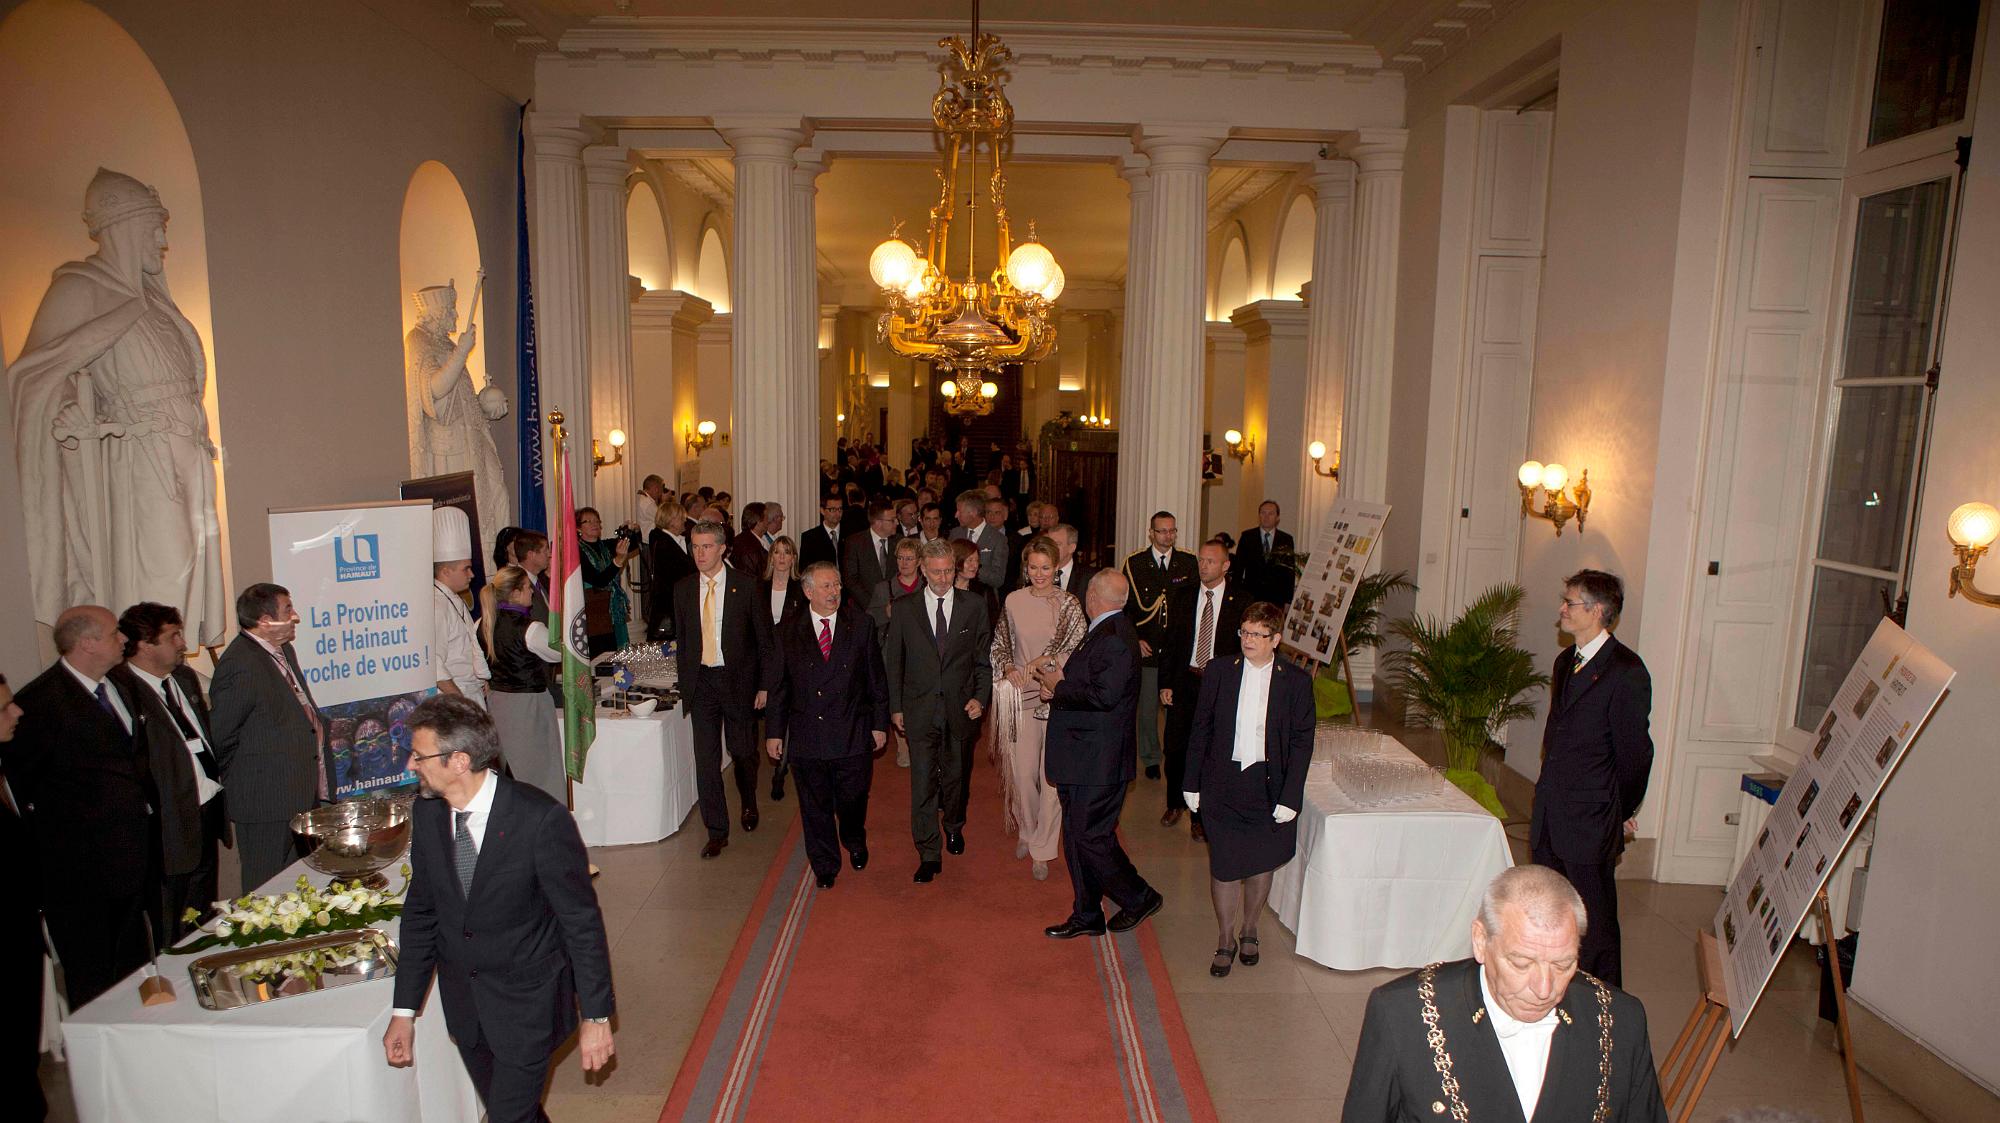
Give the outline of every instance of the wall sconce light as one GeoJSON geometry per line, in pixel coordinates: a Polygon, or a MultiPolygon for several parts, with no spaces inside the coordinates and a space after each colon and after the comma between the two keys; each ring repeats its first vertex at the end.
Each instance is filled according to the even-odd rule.
{"type": "Polygon", "coordinates": [[[1317,475],[1338,480],[1339,470],[1339,451],[1332,452],[1332,467],[1323,466],[1322,462],[1329,454],[1324,442],[1315,440],[1309,443],[1307,450],[1313,470],[1317,475]]]}
{"type": "Polygon", "coordinates": [[[1228,429],[1224,435],[1227,454],[1240,462],[1254,458],[1254,442],[1236,429],[1228,429]]]}
{"type": "Polygon", "coordinates": [[[1516,475],[1522,498],[1521,514],[1523,518],[1531,515],[1551,521],[1559,538],[1566,522],[1574,518],[1581,535],[1591,496],[1586,468],[1572,491],[1568,487],[1568,470],[1559,463],[1544,464],[1530,459],[1521,465],[1516,475]],[[1544,492],[1544,504],[1537,510],[1532,499],[1537,488],[1544,492]]]}
{"type": "Polygon", "coordinates": [[[626,434],[622,429],[612,428],[607,437],[607,442],[611,447],[611,454],[608,458],[602,453],[600,444],[594,437],[592,441],[593,475],[604,467],[622,463],[622,450],[627,442],[626,434]]]}
{"type": "Polygon", "coordinates": [[[2000,510],[1985,502],[1968,502],[1957,507],[1948,518],[1947,533],[1953,544],[1957,560],[1950,577],[1948,596],[1956,596],[1963,593],[1969,602],[1991,607],[2000,607],[2000,594],[1985,593],[1975,587],[1974,579],[1977,562],[2000,534],[2000,510]]]}
{"type": "Polygon", "coordinates": [[[1112,421],[1106,416],[1086,415],[1079,420],[1086,427],[1102,429],[1109,429],[1112,421]]]}
{"type": "Polygon", "coordinates": [[[836,419],[838,423],[844,424],[847,419],[847,415],[843,412],[837,413],[836,419]]]}
{"type": "Polygon", "coordinates": [[[687,451],[697,455],[714,445],[716,438],[717,424],[711,420],[702,420],[693,428],[684,430],[685,436],[684,444],[687,451]]]}

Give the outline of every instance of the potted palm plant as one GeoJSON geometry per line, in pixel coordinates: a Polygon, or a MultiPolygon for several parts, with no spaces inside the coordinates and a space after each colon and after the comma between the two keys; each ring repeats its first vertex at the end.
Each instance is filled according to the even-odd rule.
{"type": "Polygon", "coordinates": [[[1392,622],[1390,631],[1407,645],[1384,656],[1387,681],[1405,698],[1410,715],[1441,729],[1447,746],[1447,777],[1499,817],[1505,814],[1493,786],[1479,773],[1480,759],[1504,724],[1533,716],[1532,692],[1548,685],[1549,677],[1536,670],[1532,655],[1517,644],[1519,614],[1526,592],[1519,585],[1503,584],[1486,590],[1449,624],[1435,618],[1414,616],[1392,622]]]}

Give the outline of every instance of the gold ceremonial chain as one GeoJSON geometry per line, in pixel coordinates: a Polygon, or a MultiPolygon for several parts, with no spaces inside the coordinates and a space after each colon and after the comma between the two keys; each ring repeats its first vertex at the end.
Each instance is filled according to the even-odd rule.
{"type": "Polygon", "coordinates": [[[1610,1081],[1612,1070],[1613,1033],[1612,996],[1608,986],[1593,976],[1583,974],[1595,989],[1599,1005],[1600,1047],[1599,1080],[1596,1108],[1593,1117],[1593,1123],[1607,1123],[1610,1117],[1610,1081]]]}
{"type": "Polygon", "coordinates": [[[1434,1067],[1440,1076],[1444,1095],[1449,1102],[1451,1118],[1458,1123],[1469,1123],[1469,1113],[1459,1094],[1460,1086],[1453,1073],[1453,1061],[1445,1047],[1446,1038],[1439,1025],[1440,1015],[1435,1000],[1435,974],[1439,964],[1432,964],[1422,969],[1419,975],[1419,992],[1422,1018],[1427,1027],[1426,1038],[1432,1050],[1434,1067]]]}

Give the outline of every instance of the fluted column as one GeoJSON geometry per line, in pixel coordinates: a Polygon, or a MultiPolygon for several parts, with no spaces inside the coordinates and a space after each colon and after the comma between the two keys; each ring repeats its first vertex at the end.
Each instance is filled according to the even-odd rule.
{"type": "Polygon", "coordinates": [[[813,465],[804,456],[793,419],[800,410],[810,408],[811,399],[799,400],[798,373],[802,360],[793,308],[796,297],[794,274],[799,260],[793,237],[794,154],[804,137],[796,121],[717,121],[718,130],[734,152],[735,196],[732,314],[735,323],[732,356],[732,460],[737,511],[751,501],[780,500],[797,518],[792,496],[809,482],[813,465]]]}
{"type": "MultiPolygon", "coordinates": [[[[1141,482],[1148,435],[1140,428],[1150,384],[1147,367],[1147,288],[1153,236],[1150,175],[1146,158],[1136,155],[1123,157],[1119,173],[1129,186],[1128,253],[1124,291],[1124,325],[1117,408],[1114,420],[1120,437],[1116,489],[1116,521],[1113,530],[1120,555],[1137,548],[1143,533],[1144,519],[1154,508],[1139,509],[1144,503],[1141,482]]],[[[1105,528],[1091,528],[1092,533],[1101,536],[1105,528]]]]}
{"type": "Polygon", "coordinates": [[[791,178],[792,311],[794,359],[788,371],[792,387],[786,398],[792,405],[786,416],[788,447],[797,459],[788,489],[768,496],[783,503],[794,537],[810,525],[817,507],[817,463],[821,446],[819,420],[821,393],[819,338],[820,307],[816,244],[816,180],[827,170],[827,163],[813,149],[797,152],[791,178]]]}
{"type": "Polygon", "coordinates": [[[684,434],[699,421],[698,331],[713,315],[713,307],[703,298],[675,290],[646,292],[633,302],[631,314],[633,368],[633,408],[631,432],[635,443],[647,451],[646,472],[659,471],[678,491],[682,461],[694,455],[686,450],[684,434]]]}
{"type": "Polygon", "coordinates": [[[1363,130],[1347,151],[1358,168],[1354,210],[1351,310],[1343,400],[1341,491],[1348,498],[1374,502],[1385,502],[1387,480],[1402,170],[1407,133],[1403,130],[1363,130]]]}
{"type": "Polygon", "coordinates": [[[1299,509],[1298,466],[1305,462],[1305,398],[1308,311],[1293,301],[1264,299],[1234,310],[1230,322],[1242,331],[1245,340],[1244,379],[1246,390],[1242,430],[1255,443],[1253,457],[1244,464],[1243,476],[1252,489],[1240,497],[1236,524],[1226,528],[1232,533],[1254,524],[1257,507],[1266,499],[1277,502],[1288,517],[1299,509]]]}
{"type": "MultiPolygon", "coordinates": [[[[1318,161],[1308,182],[1315,194],[1315,233],[1311,280],[1306,287],[1307,333],[1303,431],[1305,444],[1321,440],[1329,450],[1328,462],[1340,448],[1347,351],[1347,325],[1350,314],[1351,258],[1355,165],[1348,160],[1318,161]]],[[[1285,518],[1302,552],[1313,549],[1325,514],[1338,495],[1338,481],[1318,474],[1301,448],[1298,460],[1300,501],[1295,512],[1288,507],[1285,518]]]]}
{"type": "MultiPolygon", "coordinates": [[[[592,491],[603,498],[602,515],[608,527],[632,517],[641,470],[651,472],[664,465],[657,435],[640,433],[634,423],[631,306],[626,218],[626,183],[630,165],[626,148],[601,145],[584,149],[582,156],[586,189],[586,251],[588,347],[590,376],[590,430],[570,429],[580,444],[592,437],[604,442],[613,428],[625,431],[628,442],[620,462],[597,470],[592,491]]],[[[602,451],[611,456],[608,441],[602,451]]]]}
{"type": "MultiPolygon", "coordinates": [[[[1152,235],[1146,262],[1144,393],[1138,414],[1127,408],[1123,422],[1142,451],[1134,496],[1138,503],[1119,510],[1120,554],[1138,548],[1148,516],[1156,509],[1172,512],[1183,526],[1192,530],[1200,520],[1200,468],[1206,341],[1205,298],[1207,224],[1207,187],[1209,159],[1227,134],[1221,129],[1177,128],[1148,132],[1138,145],[1150,161],[1152,235]]],[[[1121,455],[1120,477],[1128,470],[1121,455]]]]}
{"type": "MultiPolygon", "coordinates": [[[[542,414],[561,409],[571,438],[568,458],[578,505],[590,503],[591,484],[589,444],[591,413],[585,265],[584,180],[581,153],[589,137],[576,118],[530,114],[529,130],[534,162],[534,235],[532,268],[536,318],[536,349],[542,414]]],[[[549,510],[554,513],[560,501],[552,460],[545,475],[549,510]]]]}
{"type": "MultiPolygon", "coordinates": [[[[1223,436],[1230,427],[1246,427],[1243,413],[1247,399],[1245,332],[1230,322],[1206,322],[1205,329],[1207,360],[1204,432],[1209,436],[1211,447],[1218,451],[1226,447],[1223,436]]],[[[1186,536],[1203,540],[1219,532],[1238,533],[1248,523],[1239,523],[1245,472],[1242,464],[1225,456],[1220,476],[1203,484],[1205,511],[1197,536],[1191,532],[1197,528],[1191,523],[1186,536]]]]}

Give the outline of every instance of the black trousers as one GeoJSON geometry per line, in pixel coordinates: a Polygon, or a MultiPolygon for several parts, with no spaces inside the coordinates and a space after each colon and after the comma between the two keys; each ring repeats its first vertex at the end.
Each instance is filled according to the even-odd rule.
{"type": "Polygon", "coordinates": [[[1587,918],[1587,930],[1579,945],[1579,968],[1614,986],[1622,986],[1622,967],[1615,876],[1616,861],[1580,863],[1566,861],[1557,855],[1544,827],[1542,833],[1532,841],[1533,862],[1563,874],[1583,900],[1587,918]]]}
{"type": "Polygon", "coordinates": [[[1101,902],[1107,895],[1122,908],[1138,907],[1151,890],[1126,855],[1115,834],[1129,784],[1105,786],[1056,785],[1062,810],[1064,855],[1074,891],[1074,902],[1069,921],[1090,925],[1103,924],[1105,917],[1101,902]]]}
{"type": "Polygon", "coordinates": [[[734,704],[724,701],[720,668],[698,668],[696,680],[683,694],[691,717],[698,800],[702,819],[711,839],[726,839],[729,833],[729,811],[720,771],[725,737],[742,808],[753,811],[757,806],[758,753],[753,738],[753,711],[748,703],[734,704]]]}
{"type": "Polygon", "coordinates": [[[789,762],[798,795],[804,845],[808,860],[816,876],[833,877],[840,869],[842,846],[851,854],[863,854],[867,850],[866,827],[867,804],[872,782],[872,755],[863,753],[830,760],[793,759],[789,762]]]}
{"type": "MultiPolygon", "coordinates": [[[[1164,708],[1166,714],[1164,751],[1166,790],[1166,805],[1167,809],[1187,809],[1184,793],[1187,757],[1191,739],[1201,680],[1200,672],[1195,672],[1192,686],[1176,691],[1173,704],[1164,708]]],[[[1200,822],[1199,813],[1194,813],[1194,820],[1200,822]]]]}
{"type": "Polygon", "coordinates": [[[149,961],[149,928],[148,903],[159,892],[156,884],[128,894],[97,895],[46,906],[45,916],[54,950],[61,965],[66,994],[72,1010],[76,1011],[149,961]]]}
{"type": "MultiPolygon", "coordinates": [[[[43,984],[44,949],[40,914],[28,900],[12,902],[0,914],[0,1103],[8,1104],[10,1117],[37,1123],[46,1117],[46,1104],[39,1080],[40,1037],[44,997],[43,984]]],[[[8,842],[24,842],[26,832],[5,832],[8,842]]],[[[0,818],[12,818],[12,812],[0,807],[0,818]]]]}
{"type": "Polygon", "coordinates": [[[467,1072],[485,1108],[487,1123],[549,1123],[549,1117],[541,1106],[549,1069],[549,1058],[545,1056],[537,1064],[522,1066],[496,1057],[483,1040],[478,1046],[458,1045],[467,1072]]]}
{"type": "Polygon", "coordinates": [[[175,943],[192,928],[183,918],[186,910],[192,908],[206,917],[219,894],[219,847],[226,832],[225,801],[216,797],[202,806],[204,837],[200,856],[195,867],[186,873],[163,875],[161,916],[155,930],[157,945],[163,948],[175,943]]]}
{"type": "Polygon", "coordinates": [[[911,821],[913,841],[921,861],[942,861],[940,819],[946,831],[962,831],[967,807],[967,771],[976,737],[963,737],[954,732],[950,720],[942,717],[930,729],[907,728],[911,763],[911,821]]]}

